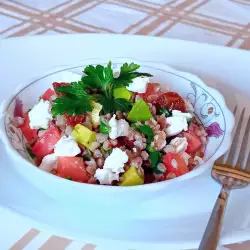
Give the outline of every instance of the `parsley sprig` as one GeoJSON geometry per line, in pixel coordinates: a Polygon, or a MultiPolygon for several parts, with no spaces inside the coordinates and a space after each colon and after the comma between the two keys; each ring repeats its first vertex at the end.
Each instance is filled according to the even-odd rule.
{"type": "Polygon", "coordinates": [[[62,115],[65,113],[72,115],[79,115],[83,114],[92,110],[93,108],[90,103],[91,99],[91,98],[86,92],[83,88],[83,85],[81,81],[79,82],[74,82],[69,85],[65,86],[58,87],[57,86],[56,91],[64,94],[61,96],[57,98],[53,101],[52,110],[53,115],[62,115]]]}
{"type": "Polygon", "coordinates": [[[115,88],[128,86],[133,80],[135,78],[139,76],[153,76],[149,74],[137,72],[140,66],[134,63],[124,63],[121,67],[119,76],[116,78],[114,78],[114,73],[112,69],[112,65],[111,60],[107,66],[99,65],[94,66],[92,65],[87,66],[83,71],[84,75],[80,82],[74,82],[66,86],[57,87],[55,90],[63,95],[56,98],[53,102],[52,109],[53,115],[63,115],[61,114],[80,115],[89,112],[94,108],[90,105],[92,99],[100,103],[103,107],[102,112],[105,114],[110,113],[114,113],[117,111],[127,112],[131,109],[132,103],[131,103],[125,99],[120,98],[116,99],[113,96],[113,91],[115,88]],[[98,89],[98,94],[93,95],[89,95],[85,90],[90,90],[93,89],[98,89]]]}
{"type": "Polygon", "coordinates": [[[135,72],[140,66],[136,64],[132,63],[128,64],[129,63],[124,63],[121,67],[119,76],[116,78],[114,78],[114,75],[111,62],[110,61],[106,67],[101,65],[93,66],[94,65],[87,66],[84,70],[85,76],[82,77],[82,80],[84,87],[89,89],[94,88],[98,89],[100,93],[94,97],[96,101],[102,104],[104,114],[110,113],[114,113],[118,110],[124,112],[128,112],[131,108],[132,104],[128,101],[124,99],[120,98],[115,99],[113,96],[113,90],[118,87],[122,87],[127,86],[131,83],[133,79],[137,77],[135,72]]]}

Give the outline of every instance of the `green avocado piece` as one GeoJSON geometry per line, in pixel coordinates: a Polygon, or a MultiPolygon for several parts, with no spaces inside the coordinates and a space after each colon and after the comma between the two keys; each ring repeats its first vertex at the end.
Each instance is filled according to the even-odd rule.
{"type": "Polygon", "coordinates": [[[118,87],[120,88],[115,88],[113,91],[113,95],[115,99],[122,98],[122,99],[126,99],[128,101],[130,100],[133,94],[132,92],[126,89],[126,87],[118,87]]]}
{"type": "Polygon", "coordinates": [[[139,99],[133,106],[127,117],[127,118],[130,122],[145,121],[149,120],[152,116],[148,105],[143,99],[139,99]]]}

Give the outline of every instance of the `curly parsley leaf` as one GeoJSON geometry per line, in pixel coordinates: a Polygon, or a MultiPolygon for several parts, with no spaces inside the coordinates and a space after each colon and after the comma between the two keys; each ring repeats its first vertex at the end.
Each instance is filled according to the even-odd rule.
{"type": "Polygon", "coordinates": [[[127,101],[126,99],[118,98],[119,99],[114,99],[114,110],[118,110],[122,112],[127,112],[131,109],[132,105],[131,102],[127,101]]]}
{"type": "Polygon", "coordinates": [[[62,115],[65,113],[69,114],[70,115],[79,115],[92,111],[93,108],[90,103],[90,97],[84,96],[79,97],[61,96],[54,100],[52,106],[52,114],[55,115],[62,115]]]}
{"type": "Polygon", "coordinates": [[[110,130],[111,130],[110,126],[105,123],[102,121],[101,120],[100,127],[100,132],[104,134],[109,134],[110,130]]]}
{"type": "Polygon", "coordinates": [[[112,83],[114,79],[113,72],[111,65],[111,60],[106,67],[101,65],[94,66],[90,65],[85,68],[83,72],[86,74],[86,75],[82,77],[82,79],[83,83],[86,88],[96,88],[106,90],[108,86],[112,83]]]}
{"type": "Polygon", "coordinates": [[[78,82],[72,82],[71,84],[63,86],[57,87],[55,89],[56,91],[73,97],[75,96],[79,97],[78,96],[82,97],[80,96],[86,96],[88,95],[85,91],[83,87],[83,83],[80,81],[78,82]]]}
{"type": "Polygon", "coordinates": [[[102,110],[104,114],[112,113],[114,112],[113,101],[114,100],[110,101],[110,99],[103,95],[99,95],[97,96],[96,94],[95,99],[95,101],[99,102],[103,107],[102,110]]]}
{"type": "Polygon", "coordinates": [[[90,103],[90,97],[83,88],[83,85],[81,81],[77,82],[72,82],[71,84],[64,86],[62,86],[55,88],[56,91],[61,93],[64,95],[57,98],[53,101],[52,107],[52,111],[53,115],[62,115],[65,113],[72,115],[80,115],[92,110],[93,108],[90,103]]]}
{"type": "Polygon", "coordinates": [[[114,83],[115,87],[120,87],[129,86],[129,83],[131,83],[133,79],[137,77],[136,72],[137,69],[141,66],[134,63],[127,64],[129,63],[125,63],[121,66],[120,71],[120,73],[118,77],[114,79],[114,83]]]}
{"type": "Polygon", "coordinates": [[[140,65],[133,63],[127,64],[129,63],[125,63],[121,66],[120,71],[120,75],[123,75],[132,73],[141,67],[140,66],[140,65]]]}
{"type": "Polygon", "coordinates": [[[153,131],[151,127],[147,125],[141,125],[139,126],[135,126],[135,129],[146,136],[147,140],[147,143],[151,143],[152,139],[153,141],[154,135],[153,131]]]}
{"type": "Polygon", "coordinates": [[[108,98],[105,96],[99,96],[99,98],[96,96],[97,101],[103,106],[103,111],[105,114],[110,113],[114,113],[117,111],[125,112],[129,112],[132,106],[131,102],[130,102],[126,100],[121,98],[115,99],[108,98]]]}

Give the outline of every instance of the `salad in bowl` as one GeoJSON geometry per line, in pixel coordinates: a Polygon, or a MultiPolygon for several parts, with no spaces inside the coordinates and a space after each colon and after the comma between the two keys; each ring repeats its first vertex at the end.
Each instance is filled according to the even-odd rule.
{"type": "Polygon", "coordinates": [[[19,162],[13,166],[24,178],[54,198],[81,200],[86,201],[87,197],[92,201],[94,196],[98,196],[98,200],[110,198],[116,201],[126,202],[132,198],[139,199],[151,198],[165,194],[165,188],[172,185],[175,189],[187,180],[199,175],[211,167],[216,159],[226,152],[231,142],[231,135],[234,124],[233,114],[229,111],[221,94],[208,86],[199,78],[189,73],[181,72],[163,64],[151,62],[140,62],[130,59],[114,59],[109,63],[105,60],[90,59],[81,64],[56,69],[23,86],[6,102],[5,113],[2,125],[2,137],[8,152],[19,162]]]}
{"type": "Polygon", "coordinates": [[[208,135],[204,127],[195,116],[193,107],[189,100],[182,98],[179,94],[168,89],[161,89],[161,83],[155,83],[149,79],[153,76],[147,72],[140,72],[138,63],[124,63],[120,68],[119,72],[113,71],[111,61],[106,66],[100,65],[89,65],[84,68],[82,76],[75,75],[77,81],[52,82],[50,87],[43,93],[35,105],[29,110],[22,110],[19,106],[20,112],[16,118],[16,127],[20,129],[27,142],[26,147],[38,168],[68,180],[93,184],[123,186],[140,185],[172,179],[185,174],[202,164],[205,148],[208,141],[208,135]]]}

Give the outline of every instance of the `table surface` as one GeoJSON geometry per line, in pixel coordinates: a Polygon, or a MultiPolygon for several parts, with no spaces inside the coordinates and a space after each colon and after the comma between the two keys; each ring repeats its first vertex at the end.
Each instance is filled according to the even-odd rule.
{"type": "MultiPolygon", "coordinates": [[[[0,35],[2,39],[11,37],[56,34],[79,33],[115,33],[159,36],[171,38],[177,38],[250,50],[250,0],[121,0],[16,0],[0,0],[0,35]]],[[[57,250],[68,249],[97,250],[98,246],[78,241],[63,238],[35,229],[31,222],[19,215],[13,213],[0,207],[1,222],[0,227],[1,243],[5,241],[3,250],[8,249],[16,250],[27,249],[57,250]]],[[[250,241],[245,243],[229,245],[221,248],[221,249],[239,250],[250,249],[250,241]]]]}

